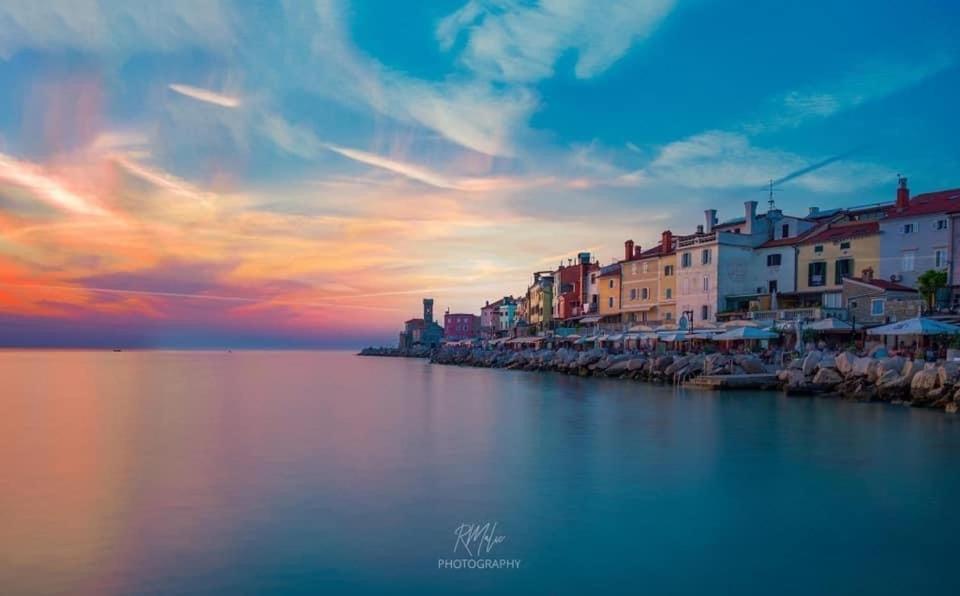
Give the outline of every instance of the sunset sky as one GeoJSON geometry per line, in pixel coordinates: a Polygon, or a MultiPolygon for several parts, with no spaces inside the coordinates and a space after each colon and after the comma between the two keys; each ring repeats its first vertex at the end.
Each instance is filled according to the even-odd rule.
{"type": "Polygon", "coordinates": [[[960,36],[960,8],[950,0],[908,2],[603,0],[370,2],[4,0],[0,5],[0,346],[246,347],[350,346],[394,341],[403,320],[417,315],[424,295],[436,298],[436,310],[478,312],[484,300],[523,292],[532,271],[551,267],[583,250],[611,262],[627,237],[650,246],[664,229],[690,232],[712,206],[722,219],[741,215],[745,199],[765,200],[765,182],[841,154],[842,159],[781,185],[776,202],[787,211],[893,200],[898,171],[909,176],[913,193],[960,186],[960,36]]]}

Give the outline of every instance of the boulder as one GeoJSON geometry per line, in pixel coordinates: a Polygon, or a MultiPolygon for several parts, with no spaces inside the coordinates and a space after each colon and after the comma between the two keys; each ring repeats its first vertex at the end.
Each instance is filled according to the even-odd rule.
{"type": "Polygon", "coordinates": [[[910,393],[914,400],[926,400],[929,393],[938,386],[939,380],[939,372],[935,369],[925,369],[916,373],[913,377],[910,387],[910,393]]]}
{"type": "Polygon", "coordinates": [[[628,371],[638,371],[642,370],[645,366],[648,361],[644,358],[633,358],[628,361],[628,371]]]}
{"type": "Polygon", "coordinates": [[[876,366],[876,362],[874,359],[867,357],[859,357],[854,359],[850,372],[847,374],[854,376],[866,376],[869,374],[870,368],[876,366]]]}
{"type": "Polygon", "coordinates": [[[837,369],[836,357],[832,355],[823,356],[818,364],[819,369],[837,369]]]}
{"type": "Polygon", "coordinates": [[[835,370],[831,368],[820,368],[817,372],[813,379],[813,384],[830,387],[834,387],[838,385],[843,381],[843,377],[835,370]]]}
{"type": "Polygon", "coordinates": [[[787,369],[781,372],[782,375],[780,379],[786,387],[791,388],[802,386],[806,383],[806,378],[799,369],[787,369]]]}
{"type": "Polygon", "coordinates": [[[878,366],[878,376],[882,376],[886,372],[892,370],[898,374],[902,373],[906,359],[900,356],[885,358],[880,360],[878,366]]]}
{"type": "Polygon", "coordinates": [[[948,385],[952,386],[957,384],[958,380],[960,380],[960,362],[952,361],[945,361],[938,369],[939,381],[941,385],[948,385]]]}
{"type": "Polygon", "coordinates": [[[807,354],[802,363],[802,371],[805,376],[809,376],[814,373],[822,355],[820,351],[815,350],[807,354]]]}
{"type": "Polygon", "coordinates": [[[850,374],[853,367],[853,363],[856,357],[856,356],[848,352],[842,352],[835,357],[835,364],[840,373],[844,375],[850,374]]]}
{"type": "Polygon", "coordinates": [[[610,365],[605,371],[606,375],[611,376],[617,376],[627,372],[629,368],[630,360],[622,360],[617,362],[610,365]]]}
{"type": "Polygon", "coordinates": [[[758,374],[767,372],[762,361],[758,358],[754,356],[744,356],[736,358],[736,362],[747,374],[758,374]]]}

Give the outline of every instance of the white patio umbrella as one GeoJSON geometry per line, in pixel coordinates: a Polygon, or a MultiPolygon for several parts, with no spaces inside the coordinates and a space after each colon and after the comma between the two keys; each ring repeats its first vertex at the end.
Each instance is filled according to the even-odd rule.
{"type": "Polygon", "coordinates": [[[727,331],[718,335],[713,336],[713,341],[757,340],[770,339],[774,339],[778,337],[777,333],[753,327],[742,327],[727,331]]]}
{"type": "Polygon", "coordinates": [[[960,334],[960,326],[953,325],[941,322],[930,318],[917,317],[911,319],[882,326],[873,328],[866,331],[870,335],[888,335],[892,336],[907,335],[919,335],[923,336],[934,335],[960,334]]]}

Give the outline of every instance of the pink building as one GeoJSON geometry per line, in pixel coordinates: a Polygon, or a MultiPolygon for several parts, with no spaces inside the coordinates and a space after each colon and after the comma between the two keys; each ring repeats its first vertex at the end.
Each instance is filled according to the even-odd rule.
{"type": "Polygon", "coordinates": [[[444,316],[444,338],[449,341],[455,341],[473,338],[479,336],[480,320],[478,316],[473,314],[455,313],[446,313],[444,316]]]}

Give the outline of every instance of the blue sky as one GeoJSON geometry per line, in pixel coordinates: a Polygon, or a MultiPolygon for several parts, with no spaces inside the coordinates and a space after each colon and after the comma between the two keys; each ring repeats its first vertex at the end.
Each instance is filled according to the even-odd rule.
{"type": "MultiPolygon", "coordinates": [[[[915,192],[958,186],[959,7],[953,2],[584,1],[284,2],[172,1],[134,7],[125,2],[13,0],[0,5],[0,194],[8,239],[0,247],[12,283],[75,288],[56,298],[25,291],[10,299],[30,321],[55,322],[59,316],[102,321],[103,305],[83,292],[83,280],[106,275],[155,278],[123,312],[125,329],[136,330],[139,311],[197,332],[197,342],[236,330],[236,321],[211,321],[162,291],[211,272],[230,298],[264,301],[255,321],[272,329],[293,317],[296,345],[347,333],[329,311],[346,308],[363,337],[388,337],[425,294],[435,295],[440,308],[475,311],[484,300],[524,290],[529,272],[586,249],[607,262],[628,236],[646,246],[668,227],[682,234],[700,222],[704,207],[719,207],[721,218],[740,215],[744,199],[764,200],[763,183],[840,153],[847,157],[781,186],[778,205],[800,215],[809,207],[892,200],[897,173],[908,175],[915,192]],[[170,279],[171,263],[187,263],[177,279],[170,279]],[[36,305],[70,303],[71,312],[36,305]],[[46,226],[43,236],[21,232],[46,226]]],[[[137,292],[127,284],[102,290],[137,292]]]]}

